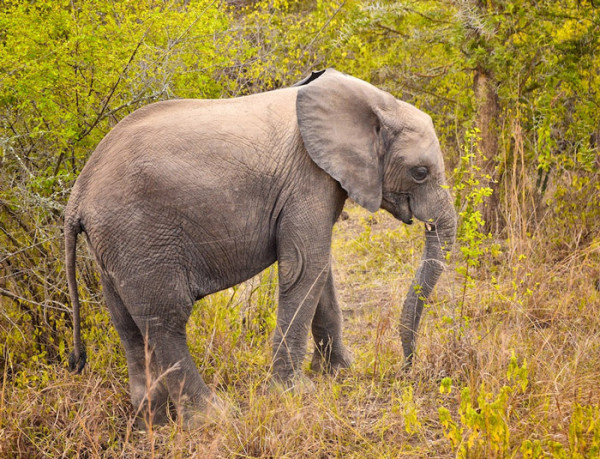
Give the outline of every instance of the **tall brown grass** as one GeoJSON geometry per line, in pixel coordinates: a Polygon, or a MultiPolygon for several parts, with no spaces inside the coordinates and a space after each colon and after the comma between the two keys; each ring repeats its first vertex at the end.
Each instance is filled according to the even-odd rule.
{"type": "Polygon", "coordinates": [[[382,211],[372,216],[355,205],[348,205],[348,219],[337,223],[334,236],[335,272],[345,315],[345,338],[354,355],[354,366],[334,377],[308,373],[315,386],[313,392],[271,390],[268,378],[271,333],[274,326],[277,274],[274,268],[242,285],[200,301],[188,325],[189,345],[207,382],[228,406],[227,414],[194,431],[185,431],[176,421],[163,427],[151,426],[142,431],[133,427],[135,415],[128,398],[125,360],[116,335],[101,304],[87,304],[85,313],[90,363],[82,375],[70,374],[63,365],[50,365],[34,359],[16,366],[5,356],[0,395],[0,457],[412,457],[593,457],[600,454],[600,297],[596,285],[600,255],[598,240],[573,248],[566,243],[553,250],[539,242],[545,235],[538,229],[535,237],[519,232],[503,240],[489,240],[479,266],[469,270],[469,280],[457,269],[465,262],[457,248],[426,310],[418,340],[418,355],[411,370],[404,369],[398,334],[400,306],[420,257],[423,228],[402,226],[382,211]],[[443,409],[448,411],[454,424],[442,420],[443,409]]]}

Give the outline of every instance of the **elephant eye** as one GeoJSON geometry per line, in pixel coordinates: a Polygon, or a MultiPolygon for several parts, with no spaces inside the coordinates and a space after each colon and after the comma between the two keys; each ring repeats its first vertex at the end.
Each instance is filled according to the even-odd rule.
{"type": "Polygon", "coordinates": [[[410,170],[410,172],[415,181],[420,182],[424,181],[427,177],[428,173],[428,171],[427,167],[421,166],[417,167],[415,167],[410,170]]]}

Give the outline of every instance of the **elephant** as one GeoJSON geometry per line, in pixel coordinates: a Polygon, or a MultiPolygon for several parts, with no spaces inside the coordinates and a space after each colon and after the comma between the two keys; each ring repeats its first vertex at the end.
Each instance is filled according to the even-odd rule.
{"type": "Polygon", "coordinates": [[[65,210],[64,227],[67,279],[73,310],[74,350],[69,359],[73,371],[81,372],[86,359],[81,337],[75,261],[77,235],[83,232],[98,268],[106,305],[124,347],[128,368],[131,401],[140,418],[166,423],[169,403],[175,406],[178,419],[193,427],[209,409],[214,396],[201,377],[186,344],[186,325],[195,301],[244,281],[278,262],[279,292],[271,376],[274,382],[289,388],[301,380],[310,329],[314,339],[313,370],[332,373],[349,366],[352,358],[342,339],[342,316],[332,273],[331,255],[332,229],[348,197],[372,213],[382,208],[407,225],[413,223],[413,217],[425,223],[425,249],[405,301],[399,327],[405,359],[409,364],[415,352],[415,339],[423,307],[442,272],[456,233],[456,215],[446,182],[442,152],[429,115],[366,82],[332,69],[315,72],[295,85],[258,94],[220,100],[178,99],[159,102],[142,107],[120,121],[101,141],[76,180],[65,210]],[[147,366],[157,384],[146,385],[147,366]]]}

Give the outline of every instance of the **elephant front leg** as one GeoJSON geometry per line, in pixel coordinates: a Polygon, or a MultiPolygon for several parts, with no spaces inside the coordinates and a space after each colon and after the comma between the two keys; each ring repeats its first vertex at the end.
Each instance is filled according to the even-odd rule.
{"type": "Polygon", "coordinates": [[[294,379],[300,376],[302,364],[306,354],[308,335],[311,322],[314,316],[318,301],[328,276],[329,268],[328,256],[322,261],[311,259],[307,255],[296,250],[289,256],[285,254],[279,257],[279,282],[280,286],[279,305],[277,316],[277,324],[274,337],[273,360],[273,376],[276,381],[288,386],[294,385],[294,379]]]}
{"type": "Polygon", "coordinates": [[[330,267],[326,282],[317,306],[316,310],[312,323],[312,332],[315,343],[315,348],[311,364],[312,371],[319,372],[335,373],[340,369],[347,368],[351,365],[352,359],[350,353],[343,344],[342,339],[342,313],[338,301],[332,271],[330,267]]]}

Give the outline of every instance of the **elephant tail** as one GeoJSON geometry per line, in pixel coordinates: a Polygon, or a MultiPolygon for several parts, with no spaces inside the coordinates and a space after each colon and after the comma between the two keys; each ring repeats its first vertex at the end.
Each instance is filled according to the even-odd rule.
{"type": "Polygon", "coordinates": [[[83,370],[86,362],[86,352],[81,340],[80,323],[80,306],[76,276],[76,259],[77,235],[83,231],[83,227],[78,219],[74,220],[66,218],[65,231],[64,230],[65,242],[65,258],[67,282],[73,310],[73,319],[74,349],[69,356],[69,366],[70,370],[78,374],[83,370]]]}

